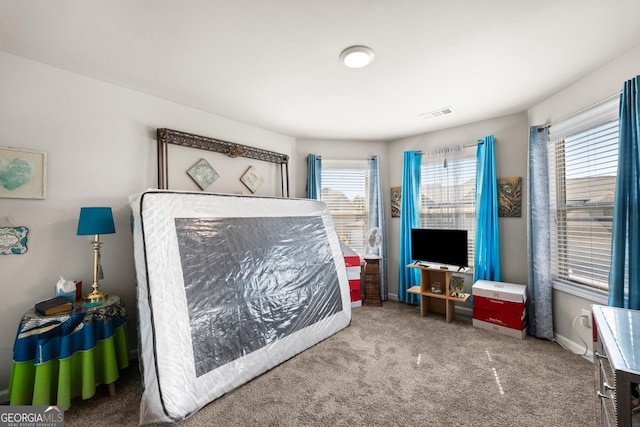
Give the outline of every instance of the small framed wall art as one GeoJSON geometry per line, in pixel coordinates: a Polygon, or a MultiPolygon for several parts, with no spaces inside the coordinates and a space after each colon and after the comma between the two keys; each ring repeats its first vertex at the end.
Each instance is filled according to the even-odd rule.
{"type": "Polygon", "coordinates": [[[195,165],[190,168],[187,172],[191,178],[195,181],[202,190],[204,190],[210,186],[214,182],[219,178],[219,175],[215,169],[211,166],[207,160],[203,158],[198,161],[195,165]]]}
{"type": "Polygon", "coordinates": [[[521,209],[522,181],[522,177],[511,177],[507,178],[498,178],[498,213],[499,217],[521,217],[521,209]]]}
{"type": "Polygon", "coordinates": [[[44,199],[46,196],[46,153],[42,152],[6,147],[0,147],[0,197],[9,198],[44,199]]]}
{"type": "Polygon", "coordinates": [[[401,199],[401,187],[391,187],[391,217],[400,217],[401,199]]]}
{"type": "Polygon", "coordinates": [[[264,179],[260,173],[251,165],[243,175],[242,174],[241,180],[246,187],[253,193],[257,191],[264,181],[264,179]]]}
{"type": "Polygon", "coordinates": [[[0,227],[0,255],[18,254],[22,254],[26,252],[27,248],[26,244],[27,240],[28,228],[21,226],[15,227],[0,227]]]}

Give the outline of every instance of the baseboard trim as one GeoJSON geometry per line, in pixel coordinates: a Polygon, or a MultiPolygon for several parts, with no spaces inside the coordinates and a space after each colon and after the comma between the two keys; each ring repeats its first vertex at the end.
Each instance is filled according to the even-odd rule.
{"type": "Polygon", "coordinates": [[[569,351],[575,354],[579,355],[592,362],[593,362],[593,354],[592,349],[587,348],[585,353],[585,347],[582,342],[578,343],[562,335],[555,333],[555,341],[564,348],[569,351]]]}

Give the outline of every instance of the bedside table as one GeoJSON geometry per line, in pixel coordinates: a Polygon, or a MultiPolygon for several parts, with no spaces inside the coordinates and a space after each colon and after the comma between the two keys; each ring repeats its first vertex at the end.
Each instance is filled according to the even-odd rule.
{"type": "Polygon", "coordinates": [[[11,405],[28,405],[41,406],[58,405],[66,409],[70,408],[72,398],[80,396],[84,399],[93,398],[97,384],[108,384],[111,395],[115,393],[115,382],[119,376],[119,370],[128,366],[128,350],[126,334],[126,311],[123,303],[118,296],[110,295],[104,303],[97,307],[85,308],[79,303],[73,311],[47,316],[42,315],[31,309],[23,314],[14,343],[13,360],[8,392],[11,405]]]}

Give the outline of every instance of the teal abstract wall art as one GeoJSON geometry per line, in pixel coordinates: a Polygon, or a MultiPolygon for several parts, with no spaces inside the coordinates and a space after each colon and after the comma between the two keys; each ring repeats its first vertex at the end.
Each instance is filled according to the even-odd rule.
{"type": "Polygon", "coordinates": [[[0,147],[0,197],[9,198],[21,198],[44,199],[46,195],[46,153],[7,147],[0,147]]]}
{"type": "Polygon", "coordinates": [[[28,228],[21,226],[16,227],[0,227],[0,255],[19,254],[24,254],[27,250],[27,245],[26,247],[28,228]]]}

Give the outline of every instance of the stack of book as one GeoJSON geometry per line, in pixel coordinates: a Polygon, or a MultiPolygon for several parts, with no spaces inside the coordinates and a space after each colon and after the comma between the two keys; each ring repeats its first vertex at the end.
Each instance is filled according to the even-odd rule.
{"type": "Polygon", "coordinates": [[[57,296],[57,297],[43,301],[39,302],[35,305],[35,309],[39,314],[46,315],[50,315],[57,314],[65,312],[72,310],[74,305],[70,302],[68,298],[61,296],[57,296]]]}

